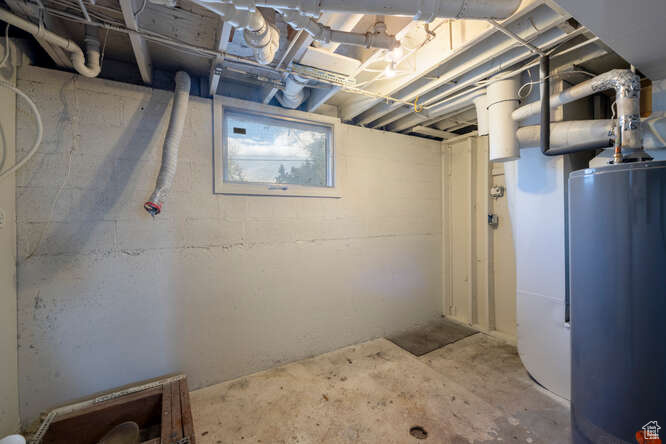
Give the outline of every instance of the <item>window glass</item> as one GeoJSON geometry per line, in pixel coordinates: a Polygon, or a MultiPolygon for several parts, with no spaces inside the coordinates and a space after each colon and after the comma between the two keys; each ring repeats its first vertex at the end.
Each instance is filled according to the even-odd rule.
{"type": "Polygon", "coordinates": [[[235,183],[258,183],[299,185],[313,187],[333,187],[331,144],[332,132],[331,127],[303,122],[232,111],[226,111],[224,115],[223,131],[225,144],[224,151],[224,181],[235,183]]]}

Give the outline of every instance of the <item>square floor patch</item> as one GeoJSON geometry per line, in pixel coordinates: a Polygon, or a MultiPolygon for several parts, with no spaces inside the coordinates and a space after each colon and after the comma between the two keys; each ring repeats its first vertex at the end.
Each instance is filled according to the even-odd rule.
{"type": "Polygon", "coordinates": [[[450,344],[479,332],[473,329],[446,319],[441,319],[418,328],[404,332],[394,336],[387,337],[387,339],[400,347],[416,356],[421,356],[444,346],[450,344]]]}

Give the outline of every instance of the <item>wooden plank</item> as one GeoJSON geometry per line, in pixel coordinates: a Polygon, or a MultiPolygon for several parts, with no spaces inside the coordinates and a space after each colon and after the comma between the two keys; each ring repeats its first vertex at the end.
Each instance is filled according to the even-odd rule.
{"type": "Polygon", "coordinates": [[[429,127],[423,126],[416,126],[410,130],[415,133],[436,137],[446,140],[451,139],[458,136],[458,134],[429,127]]]}
{"type": "Polygon", "coordinates": [[[115,425],[128,421],[134,421],[142,428],[155,424],[159,424],[161,412],[161,389],[157,388],[125,396],[98,404],[85,409],[60,416],[52,423],[43,439],[41,444],[56,444],[65,442],[69,444],[87,444],[97,442],[115,425]]]}
{"type": "Polygon", "coordinates": [[[161,435],[161,443],[167,444],[171,442],[170,439],[172,422],[171,421],[171,401],[172,393],[170,384],[166,384],[162,386],[162,412],[161,435]]]}
{"type": "MultiPolygon", "coordinates": [[[[147,84],[152,84],[152,63],[146,40],[140,35],[131,33],[129,35],[130,41],[135,57],[143,82],[147,84]]],[[[134,0],[119,0],[120,5],[124,20],[128,29],[138,31],[138,22],[134,12],[137,8],[134,0]]]]}
{"type": "MultiPolygon", "coordinates": [[[[216,94],[221,76],[221,68],[220,66],[225,57],[218,55],[211,63],[209,78],[209,95],[212,96],[216,94]]],[[[220,27],[217,45],[217,49],[222,52],[226,51],[228,45],[232,35],[233,27],[229,22],[223,22],[220,27]]]]}
{"type": "Polygon", "coordinates": [[[170,384],[171,388],[171,401],[172,405],[171,412],[171,428],[172,430],[171,435],[171,439],[176,442],[183,438],[182,419],[181,413],[180,390],[180,386],[179,382],[174,382],[170,384]]]}
{"type": "Polygon", "coordinates": [[[80,416],[84,416],[93,413],[113,408],[117,406],[121,407],[128,403],[138,400],[155,396],[161,394],[161,387],[154,388],[130,394],[106,401],[95,404],[80,410],[76,410],[68,413],[58,414],[53,423],[56,423],[80,416]]]}
{"type": "Polygon", "coordinates": [[[184,436],[189,438],[191,444],[196,444],[190,401],[189,396],[188,384],[186,379],[182,379],[180,382],[180,396],[181,400],[182,422],[184,436]]]}

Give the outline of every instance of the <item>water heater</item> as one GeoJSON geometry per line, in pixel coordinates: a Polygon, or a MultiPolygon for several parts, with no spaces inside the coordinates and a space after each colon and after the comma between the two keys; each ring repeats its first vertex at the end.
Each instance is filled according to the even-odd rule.
{"type": "Polygon", "coordinates": [[[660,442],[647,440],[659,435],[663,442],[666,437],[666,162],[639,162],[594,168],[573,172],[569,179],[569,223],[572,371],[571,409],[573,444],[660,442]]]}

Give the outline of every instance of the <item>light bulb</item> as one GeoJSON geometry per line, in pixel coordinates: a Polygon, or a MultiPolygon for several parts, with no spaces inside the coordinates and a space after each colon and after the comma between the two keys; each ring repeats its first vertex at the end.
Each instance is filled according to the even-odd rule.
{"type": "Polygon", "coordinates": [[[383,72],[385,78],[391,78],[395,77],[396,73],[395,66],[395,62],[391,62],[390,64],[386,66],[385,70],[383,72]]]}
{"type": "Polygon", "coordinates": [[[387,51],[385,55],[385,60],[392,62],[396,62],[400,60],[403,56],[404,55],[404,51],[402,47],[398,41],[398,46],[397,46],[390,51],[387,51]]]}
{"type": "Polygon", "coordinates": [[[391,56],[393,61],[397,61],[401,59],[403,57],[404,53],[403,47],[400,44],[400,42],[398,42],[398,46],[394,48],[391,52],[391,56]]]}

